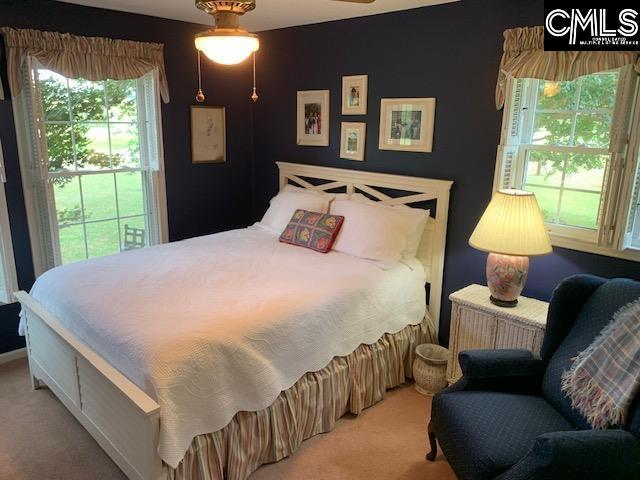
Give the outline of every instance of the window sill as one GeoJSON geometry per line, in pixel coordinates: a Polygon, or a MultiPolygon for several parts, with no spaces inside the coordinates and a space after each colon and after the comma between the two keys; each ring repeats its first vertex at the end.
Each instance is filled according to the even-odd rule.
{"type": "Polygon", "coordinates": [[[634,249],[619,250],[609,247],[600,246],[596,244],[562,236],[550,232],[550,236],[551,242],[554,247],[558,247],[594,254],[640,262],[640,250],[634,249]]]}

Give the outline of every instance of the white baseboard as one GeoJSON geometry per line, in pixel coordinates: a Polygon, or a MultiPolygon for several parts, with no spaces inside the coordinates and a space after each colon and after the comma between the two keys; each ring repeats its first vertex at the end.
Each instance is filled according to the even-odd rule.
{"type": "Polygon", "coordinates": [[[27,351],[26,347],[24,347],[19,349],[7,352],[0,354],[0,365],[7,363],[11,361],[26,357],[27,355],[27,351]]]}

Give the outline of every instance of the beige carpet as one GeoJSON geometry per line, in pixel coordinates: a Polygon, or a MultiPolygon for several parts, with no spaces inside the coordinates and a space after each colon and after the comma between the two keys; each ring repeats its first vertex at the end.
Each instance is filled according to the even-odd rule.
{"type": "MultiPolygon", "coordinates": [[[[420,395],[409,385],[390,391],[384,401],[368,409],[358,417],[347,416],[340,420],[333,432],[317,436],[304,442],[300,450],[291,457],[275,464],[264,466],[251,476],[251,480],[309,480],[313,479],[352,480],[396,479],[401,480],[455,480],[455,476],[441,454],[434,464],[424,460],[426,448],[426,422],[429,414],[430,400],[420,395]]],[[[31,391],[26,359],[0,365],[0,480],[116,480],[126,478],[83,428],[47,389],[31,391]]]]}

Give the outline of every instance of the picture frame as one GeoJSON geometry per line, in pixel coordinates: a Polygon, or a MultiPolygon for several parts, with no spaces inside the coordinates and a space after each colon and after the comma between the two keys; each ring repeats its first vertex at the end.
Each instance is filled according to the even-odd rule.
{"type": "Polygon", "coordinates": [[[352,76],[343,76],[342,83],[342,115],[366,115],[367,111],[368,83],[368,75],[356,75],[352,76]]]}
{"type": "Polygon", "coordinates": [[[392,99],[381,99],[379,141],[379,150],[389,150],[427,153],[432,151],[436,98],[394,98],[392,99]]]}
{"type": "Polygon", "coordinates": [[[217,106],[192,105],[190,109],[191,121],[191,151],[193,164],[212,163],[226,163],[226,112],[225,107],[217,106]]]}
{"type": "Polygon", "coordinates": [[[341,122],[341,129],[340,158],[351,160],[360,161],[364,161],[364,153],[366,141],[366,123],[362,122],[341,122]]]}
{"type": "Polygon", "coordinates": [[[329,90],[297,91],[297,144],[301,146],[329,146],[330,116],[329,104],[330,100],[330,94],[329,90]]]}

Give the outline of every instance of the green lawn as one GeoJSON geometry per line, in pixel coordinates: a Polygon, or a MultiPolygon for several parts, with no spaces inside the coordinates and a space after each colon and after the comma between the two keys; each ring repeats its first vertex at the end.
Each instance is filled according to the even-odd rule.
{"type": "MultiPolygon", "coordinates": [[[[597,220],[601,193],[596,191],[592,192],[577,192],[565,190],[563,193],[558,223],[565,225],[594,229],[597,228],[597,220]]],[[[543,175],[539,176],[530,175],[524,188],[529,191],[535,193],[539,205],[545,217],[545,220],[551,221],[555,221],[556,213],[558,204],[559,190],[552,189],[533,186],[529,184],[541,185],[549,184],[543,175]]],[[[575,188],[589,189],[594,187],[581,184],[575,188]]]]}
{"type": "MultiPolygon", "coordinates": [[[[140,172],[115,174],[111,173],[82,176],[82,190],[85,218],[87,222],[96,222],[86,224],[86,236],[89,258],[118,252],[123,238],[125,224],[138,228],[145,228],[144,213],[144,202],[142,192],[142,181],[140,172]],[[113,220],[119,211],[120,217],[136,217],[121,219],[118,226],[118,220],[113,220]],[[121,233],[119,237],[119,225],[121,233]]],[[[73,225],[74,218],[60,225],[59,234],[63,263],[68,263],[86,258],[84,229],[82,225],[73,225]]],[[[77,219],[81,210],[80,181],[75,177],[70,183],[55,186],[56,208],[60,215],[60,211],[77,212],[77,219]]]]}

